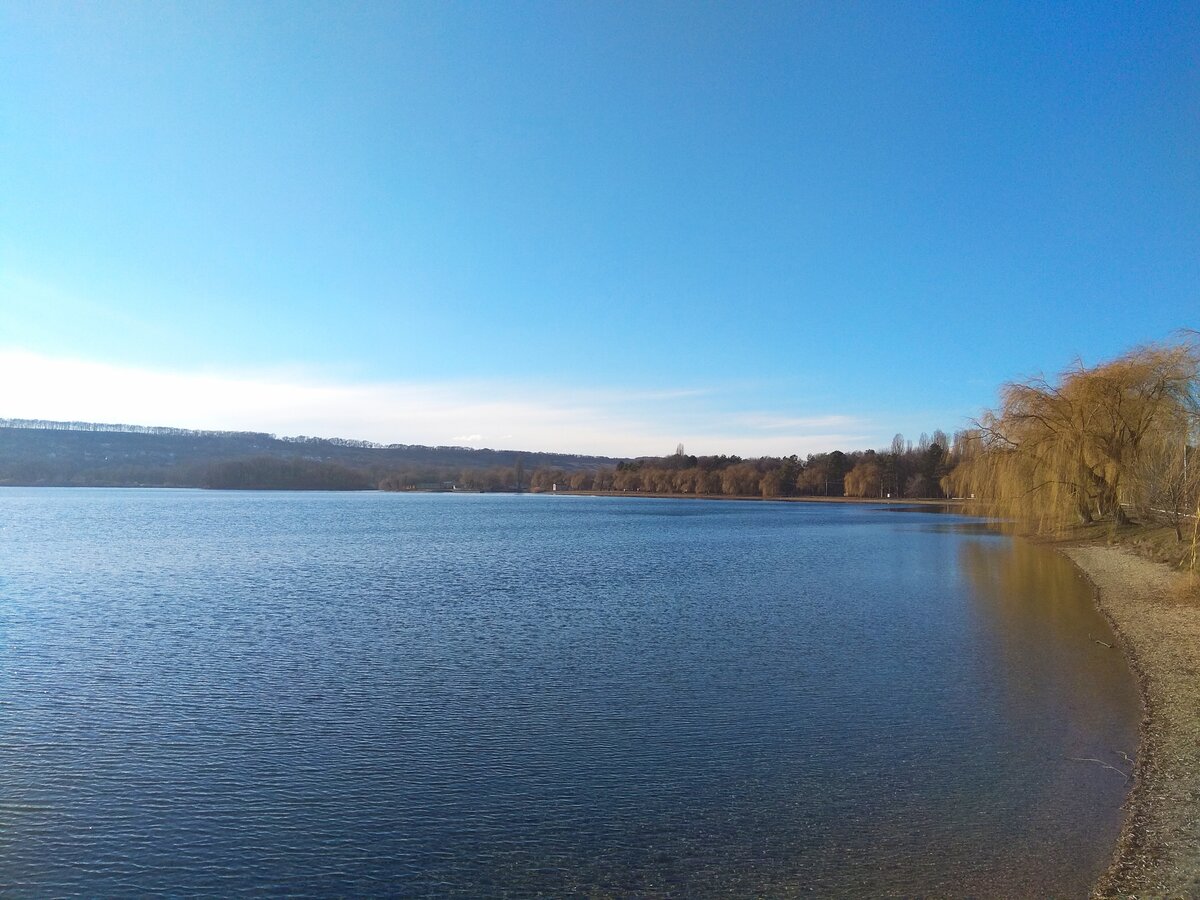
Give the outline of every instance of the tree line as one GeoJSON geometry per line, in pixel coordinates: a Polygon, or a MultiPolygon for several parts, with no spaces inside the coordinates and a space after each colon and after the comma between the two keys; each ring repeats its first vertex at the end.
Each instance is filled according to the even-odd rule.
{"type": "Polygon", "coordinates": [[[944,480],[957,461],[956,444],[940,429],[931,434],[922,434],[916,443],[897,433],[889,447],[878,450],[835,451],[810,455],[745,459],[735,455],[689,456],[681,445],[672,456],[624,461],[615,466],[570,472],[552,468],[538,468],[531,476],[529,488],[534,491],[562,490],[697,495],[751,496],[769,498],[808,496],[942,499],[946,496],[944,480]]]}

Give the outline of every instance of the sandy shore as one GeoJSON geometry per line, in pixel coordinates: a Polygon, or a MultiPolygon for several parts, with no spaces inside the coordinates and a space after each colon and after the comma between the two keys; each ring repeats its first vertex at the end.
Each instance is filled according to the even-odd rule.
{"type": "Polygon", "coordinates": [[[1095,887],[1094,897],[1200,897],[1200,603],[1179,591],[1181,577],[1164,565],[1146,560],[1116,546],[1081,544],[1062,549],[1090,578],[1097,588],[1099,605],[1110,619],[1140,683],[1144,707],[1140,744],[1126,820],[1112,865],[1095,887]]]}

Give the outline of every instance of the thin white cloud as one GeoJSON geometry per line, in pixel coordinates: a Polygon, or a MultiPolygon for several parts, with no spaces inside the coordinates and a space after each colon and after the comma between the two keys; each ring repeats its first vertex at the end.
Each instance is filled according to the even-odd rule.
{"type": "Polygon", "coordinates": [[[813,429],[843,429],[860,427],[863,423],[854,417],[843,415],[831,415],[807,417],[779,416],[766,413],[748,413],[736,417],[736,421],[747,428],[769,430],[809,431],[813,429]]]}
{"type": "Polygon", "coordinates": [[[743,456],[801,454],[832,449],[871,446],[880,439],[866,423],[843,416],[791,417],[766,413],[747,415],[722,413],[711,390],[616,391],[608,389],[564,391],[503,382],[440,382],[334,383],[294,371],[248,372],[167,371],[0,349],[0,383],[10,387],[0,397],[0,417],[107,422],[367,439],[385,443],[450,444],[626,456],[670,454],[681,441],[690,453],[735,453],[743,456]]]}

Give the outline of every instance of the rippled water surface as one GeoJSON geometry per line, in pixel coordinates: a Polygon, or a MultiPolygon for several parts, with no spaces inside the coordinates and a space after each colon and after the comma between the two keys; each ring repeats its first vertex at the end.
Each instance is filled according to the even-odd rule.
{"type": "Polygon", "coordinates": [[[292,494],[116,490],[0,489],[0,893],[109,895],[165,892],[499,896],[883,894],[1081,895],[1106,863],[1119,829],[1127,781],[1087,757],[1127,769],[1117,751],[1135,751],[1138,710],[1133,681],[1086,589],[1069,564],[1045,550],[956,526],[956,518],[846,506],[484,495],[292,494]]]}

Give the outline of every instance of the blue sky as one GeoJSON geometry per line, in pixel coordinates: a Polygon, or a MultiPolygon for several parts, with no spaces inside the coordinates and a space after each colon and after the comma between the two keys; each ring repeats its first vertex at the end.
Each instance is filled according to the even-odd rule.
{"type": "Polygon", "coordinates": [[[669,453],[680,440],[693,452],[783,453],[886,445],[893,433],[956,428],[991,403],[1002,380],[1102,359],[1200,320],[1200,4],[890,3],[68,4],[0,2],[0,378],[0,416],[91,419],[616,454],[669,453]]]}

